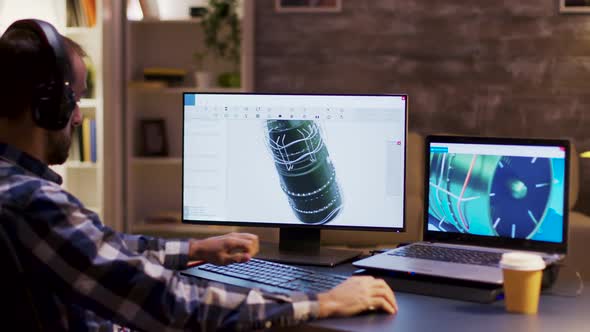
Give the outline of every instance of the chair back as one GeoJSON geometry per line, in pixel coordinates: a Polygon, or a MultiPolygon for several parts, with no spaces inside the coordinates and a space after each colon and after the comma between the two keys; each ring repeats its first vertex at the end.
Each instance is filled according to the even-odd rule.
{"type": "Polygon", "coordinates": [[[2,267],[2,276],[0,284],[0,294],[2,294],[0,301],[5,302],[0,306],[4,309],[2,325],[6,327],[9,326],[18,327],[14,330],[23,331],[43,331],[40,316],[35,304],[32,293],[28,284],[28,280],[18,256],[13,242],[8,235],[5,225],[12,220],[4,213],[0,213],[0,263],[2,267]]]}

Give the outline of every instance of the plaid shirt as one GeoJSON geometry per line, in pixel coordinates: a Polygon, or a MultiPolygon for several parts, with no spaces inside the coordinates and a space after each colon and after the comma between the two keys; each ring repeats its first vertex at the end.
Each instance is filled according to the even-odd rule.
{"type": "Polygon", "coordinates": [[[319,306],[315,294],[294,293],[289,296],[265,293],[255,289],[248,290],[181,275],[175,270],[184,268],[188,260],[188,242],[168,240],[119,233],[103,225],[95,213],[85,208],[80,201],[60,187],[61,177],[40,161],[8,145],[0,143],[0,213],[2,225],[12,239],[27,274],[33,281],[30,285],[43,322],[51,330],[96,331],[117,330],[117,324],[144,331],[174,331],[247,330],[294,325],[317,317],[319,306]]]}

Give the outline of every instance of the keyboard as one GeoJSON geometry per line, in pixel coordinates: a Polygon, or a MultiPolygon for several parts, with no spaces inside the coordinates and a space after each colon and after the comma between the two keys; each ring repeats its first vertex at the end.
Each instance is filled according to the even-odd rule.
{"type": "Polygon", "coordinates": [[[396,256],[417,258],[456,263],[487,266],[493,266],[497,267],[501,258],[502,254],[493,252],[462,249],[434,246],[414,245],[401,247],[392,252],[388,252],[389,255],[396,256]]]}
{"type": "Polygon", "coordinates": [[[348,277],[329,273],[320,272],[309,269],[287,265],[259,259],[252,259],[245,263],[237,263],[221,266],[208,263],[197,266],[182,272],[183,274],[207,279],[237,286],[251,288],[257,288],[273,292],[282,292],[284,293],[293,291],[310,292],[316,293],[326,291],[343,282],[348,277]]]}

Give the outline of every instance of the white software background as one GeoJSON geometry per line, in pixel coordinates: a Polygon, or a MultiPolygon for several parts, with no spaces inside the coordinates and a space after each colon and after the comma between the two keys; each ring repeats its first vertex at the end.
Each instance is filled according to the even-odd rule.
{"type": "MultiPolygon", "coordinates": [[[[367,121],[362,123],[343,121],[319,121],[324,135],[324,141],[334,165],[342,196],[343,208],[337,216],[325,225],[330,226],[399,227],[403,225],[402,207],[403,203],[403,182],[401,178],[394,191],[399,195],[388,196],[386,189],[387,171],[397,173],[403,169],[403,144],[399,145],[390,142],[403,139],[403,124],[387,121],[367,121]],[[399,164],[391,165],[392,161],[399,164]],[[388,165],[388,152],[390,156],[388,165]]],[[[230,120],[225,122],[226,139],[219,143],[226,145],[227,155],[221,158],[225,164],[225,182],[225,202],[217,202],[216,207],[225,206],[223,215],[213,215],[205,213],[201,217],[190,215],[197,219],[223,221],[242,221],[299,224],[304,225],[297,218],[289,205],[287,196],[280,187],[280,181],[272,156],[265,143],[265,121],[251,120],[230,120]]],[[[196,191],[190,194],[197,196],[185,198],[185,203],[211,201],[211,197],[198,197],[208,193],[196,191]]],[[[185,173],[185,185],[190,182],[191,176],[185,173]]],[[[390,175],[396,176],[403,177],[403,173],[390,175]]],[[[190,146],[186,146],[186,152],[190,151],[190,146]]]]}

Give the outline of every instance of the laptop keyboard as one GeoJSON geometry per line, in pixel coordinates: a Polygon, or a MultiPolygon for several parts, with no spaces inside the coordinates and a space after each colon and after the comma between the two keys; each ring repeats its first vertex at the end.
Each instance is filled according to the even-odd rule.
{"type": "Polygon", "coordinates": [[[322,292],[330,289],[347,279],[347,277],[333,274],[319,272],[311,270],[273,262],[257,259],[252,259],[245,263],[237,263],[223,266],[219,266],[208,263],[198,266],[198,269],[209,272],[249,281],[263,285],[269,285],[291,291],[314,292],[322,292]]]}
{"type": "Polygon", "coordinates": [[[498,266],[502,254],[500,253],[453,248],[418,245],[407,246],[401,247],[392,252],[388,252],[389,255],[396,256],[417,258],[456,263],[489,266],[498,266]]]}

